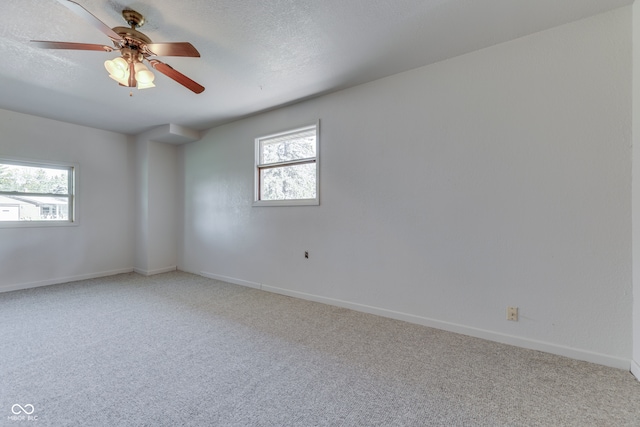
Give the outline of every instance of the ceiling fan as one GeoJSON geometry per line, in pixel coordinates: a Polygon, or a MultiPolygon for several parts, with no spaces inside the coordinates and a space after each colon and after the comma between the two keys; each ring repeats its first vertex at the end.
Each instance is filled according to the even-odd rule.
{"type": "Polygon", "coordinates": [[[119,51],[121,56],[104,62],[110,77],[123,86],[141,89],[153,87],[154,74],[143,64],[145,60],[156,70],[174,80],[197,94],[202,93],[205,88],[199,84],[170,66],[152,57],[161,56],[200,57],[199,51],[190,43],[186,42],[160,43],[153,43],[150,38],[136,29],[144,25],[144,16],[133,10],[123,10],[122,15],[130,27],[109,27],[79,4],[70,0],[56,0],[102,32],[113,41],[113,46],[95,44],[31,40],[39,47],[49,49],[62,49],[100,51],[108,52],[119,51]]]}

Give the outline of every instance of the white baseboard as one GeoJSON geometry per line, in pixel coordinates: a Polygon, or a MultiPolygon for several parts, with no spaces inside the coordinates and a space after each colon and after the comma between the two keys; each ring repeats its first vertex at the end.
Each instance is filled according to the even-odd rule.
{"type": "Polygon", "coordinates": [[[640,364],[634,360],[631,361],[631,366],[630,370],[633,375],[640,381],[640,364]]]}
{"type": "MultiPolygon", "coordinates": [[[[302,299],[345,308],[431,327],[529,349],[536,350],[607,366],[631,371],[634,376],[640,380],[640,365],[635,361],[559,345],[456,324],[381,308],[290,290],[235,278],[206,272],[199,272],[201,276],[229,283],[302,299]]],[[[134,272],[147,276],[169,272],[177,270],[176,266],[153,270],[144,270],[137,268],[120,269],[73,276],[62,277],[40,281],[0,286],[0,292],[6,292],[109,276],[118,274],[134,272]]]]}
{"type": "Polygon", "coordinates": [[[372,314],[452,332],[524,348],[541,351],[580,360],[621,369],[629,370],[630,361],[626,359],[549,343],[500,333],[419,316],[366,305],[313,295],[265,285],[260,288],[266,291],[341,307],[372,314]]]}
{"type": "Polygon", "coordinates": [[[63,277],[33,282],[0,286],[0,293],[12,291],[32,288],[53,285],[82,280],[92,279],[125,273],[130,273],[134,271],[133,267],[125,269],[113,270],[108,271],[72,276],[63,277]]]}
{"type": "Polygon", "coordinates": [[[262,289],[262,284],[248,281],[211,273],[200,271],[199,275],[216,280],[218,280],[247,287],[258,289],[262,289]]]}
{"type": "MultiPolygon", "coordinates": [[[[376,307],[300,292],[215,274],[200,272],[202,276],[244,286],[255,288],[274,293],[345,308],[395,319],[443,330],[524,348],[548,353],[629,371],[631,360],[608,355],[530,339],[438,320],[376,307]]],[[[637,373],[636,377],[640,378],[640,367],[636,365],[637,373]]]]}
{"type": "Polygon", "coordinates": [[[134,267],[133,271],[139,274],[146,276],[150,276],[152,275],[165,273],[175,271],[177,270],[177,266],[168,266],[170,267],[159,268],[161,269],[147,270],[143,269],[135,267],[134,267]]]}

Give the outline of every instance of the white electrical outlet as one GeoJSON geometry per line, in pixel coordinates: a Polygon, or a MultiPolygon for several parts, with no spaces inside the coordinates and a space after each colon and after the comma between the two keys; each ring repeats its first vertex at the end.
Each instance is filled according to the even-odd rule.
{"type": "Polygon", "coordinates": [[[507,320],[514,321],[518,321],[518,307],[507,307],[507,320]]]}

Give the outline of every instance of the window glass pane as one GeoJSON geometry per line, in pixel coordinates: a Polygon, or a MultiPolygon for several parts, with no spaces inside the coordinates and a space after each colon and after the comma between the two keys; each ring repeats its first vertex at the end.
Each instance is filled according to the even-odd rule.
{"type": "Polygon", "coordinates": [[[3,227],[11,226],[10,222],[74,222],[73,173],[74,168],[70,166],[56,166],[45,164],[25,164],[9,160],[0,162],[0,221],[3,227]]]}
{"type": "Polygon", "coordinates": [[[20,221],[69,220],[69,197],[61,197],[22,195],[16,196],[0,195],[0,221],[20,221]]]}
{"type": "Polygon", "coordinates": [[[69,194],[69,169],[48,168],[6,164],[0,164],[0,191],[13,192],[38,193],[65,194],[69,194]]]}
{"type": "Polygon", "coordinates": [[[282,136],[260,140],[260,146],[261,157],[260,164],[269,164],[316,157],[316,133],[315,128],[313,129],[282,136]]]}
{"type": "Polygon", "coordinates": [[[306,164],[292,165],[260,170],[260,200],[267,200],[316,199],[316,163],[308,163],[306,164]]]}

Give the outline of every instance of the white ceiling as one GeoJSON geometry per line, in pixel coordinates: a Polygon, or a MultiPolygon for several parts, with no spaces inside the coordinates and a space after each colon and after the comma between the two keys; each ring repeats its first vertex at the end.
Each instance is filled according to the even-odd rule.
{"type": "Polygon", "coordinates": [[[124,9],[134,9],[146,16],[146,23],[139,29],[155,42],[191,42],[200,52],[201,58],[164,57],[160,59],[204,86],[207,90],[197,95],[156,71],[156,88],[138,91],[119,86],[107,76],[103,61],[116,57],[116,53],[40,49],[30,44],[29,40],[42,40],[110,44],[107,37],[55,0],[0,0],[0,108],[128,134],[136,134],[156,126],[171,123],[202,130],[271,108],[362,83],[445,59],[632,3],[634,0],[181,0],[74,0],[110,27],[127,26],[120,13],[124,9]]]}

